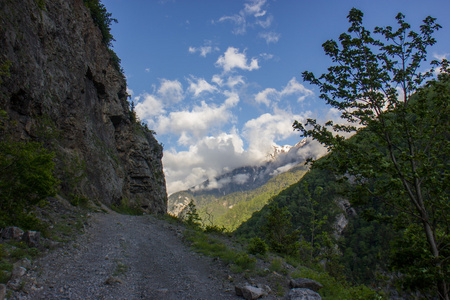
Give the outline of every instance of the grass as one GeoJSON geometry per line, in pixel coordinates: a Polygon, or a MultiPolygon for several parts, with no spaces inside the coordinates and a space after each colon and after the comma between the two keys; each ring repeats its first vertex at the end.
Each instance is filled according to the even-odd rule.
{"type": "Polygon", "coordinates": [[[218,258],[230,266],[230,270],[234,273],[242,273],[248,271],[254,271],[256,263],[256,258],[248,255],[247,253],[241,252],[231,249],[225,245],[225,243],[199,230],[190,230],[186,232],[187,240],[191,242],[191,246],[195,249],[196,252],[201,253],[205,255],[218,258]]]}
{"type": "Polygon", "coordinates": [[[127,271],[128,273],[128,266],[119,261],[118,262],[115,269],[113,273],[113,277],[114,276],[124,275],[127,271]]]}
{"type": "Polygon", "coordinates": [[[305,267],[299,266],[295,272],[290,275],[294,278],[298,278],[302,277],[311,279],[321,283],[324,287],[318,292],[324,300],[339,300],[343,299],[352,300],[366,300],[385,299],[383,296],[378,294],[373,290],[363,285],[351,286],[347,283],[341,282],[336,279],[325,272],[316,271],[305,267]]]}

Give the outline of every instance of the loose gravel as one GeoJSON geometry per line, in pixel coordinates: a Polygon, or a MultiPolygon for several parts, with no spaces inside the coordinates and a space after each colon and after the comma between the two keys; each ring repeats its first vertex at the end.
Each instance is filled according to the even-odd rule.
{"type": "Polygon", "coordinates": [[[14,293],[10,299],[175,299],[243,299],[235,295],[234,286],[228,279],[228,275],[225,268],[210,258],[195,254],[182,240],[183,234],[182,229],[150,215],[142,216],[129,216],[111,213],[95,213],[91,215],[86,233],[67,245],[53,251],[34,262],[33,267],[24,277],[21,290],[14,293]]]}

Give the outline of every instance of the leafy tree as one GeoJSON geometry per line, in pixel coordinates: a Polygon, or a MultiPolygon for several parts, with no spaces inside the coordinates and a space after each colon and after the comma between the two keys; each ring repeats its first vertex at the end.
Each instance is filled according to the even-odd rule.
{"type": "MultiPolygon", "coordinates": [[[[432,66],[441,68],[437,79],[432,79],[434,69],[424,73],[418,72],[426,58],[427,48],[436,43],[433,34],[440,27],[431,16],[424,20],[419,33],[412,31],[400,12],[396,17],[398,28],[394,30],[391,26],[375,28],[372,33],[362,26],[363,12],[353,8],[348,15],[350,26],[347,32],[339,36],[340,47],[334,39],[323,43],[324,50],[334,63],[326,73],[317,78],[310,72],[303,72],[303,79],[320,87],[321,97],[326,103],[339,110],[346,124],[335,124],[331,120],[320,126],[315,119],[308,119],[305,125],[295,121],[293,126],[305,136],[312,137],[327,146],[333,153],[321,167],[330,168],[356,184],[357,196],[354,202],[370,199],[379,199],[388,207],[395,210],[394,220],[405,236],[418,242],[407,245],[416,253],[420,253],[426,263],[415,264],[394,263],[395,270],[408,274],[407,278],[421,278],[421,274],[426,274],[427,282],[433,282],[434,290],[441,299],[449,299],[449,233],[450,229],[449,176],[449,129],[450,71],[448,61],[432,61],[432,66]],[[359,134],[351,138],[345,138],[355,132],[359,134]]],[[[403,287],[413,289],[422,287],[404,283],[403,287]]]]}
{"type": "Polygon", "coordinates": [[[282,210],[277,204],[272,203],[269,207],[270,212],[266,217],[266,222],[263,228],[267,240],[270,248],[274,251],[283,254],[290,255],[294,255],[298,254],[299,248],[299,231],[292,228],[291,217],[289,212],[285,206],[282,210]]]}

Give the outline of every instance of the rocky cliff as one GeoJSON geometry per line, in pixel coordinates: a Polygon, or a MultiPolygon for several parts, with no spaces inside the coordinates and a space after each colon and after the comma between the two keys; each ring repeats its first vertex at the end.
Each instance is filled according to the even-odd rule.
{"type": "Polygon", "coordinates": [[[162,213],[167,211],[167,197],[162,166],[162,148],[150,131],[134,121],[127,99],[126,82],[107,46],[102,41],[102,36],[82,0],[1,0],[0,5],[0,64],[9,65],[9,76],[2,76],[0,88],[0,108],[6,112],[15,125],[11,129],[16,139],[41,141],[56,153],[57,173],[61,183],[60,190],[64,195],[82,196],[108,204],[137,204],[150,212],[162,213]]]}

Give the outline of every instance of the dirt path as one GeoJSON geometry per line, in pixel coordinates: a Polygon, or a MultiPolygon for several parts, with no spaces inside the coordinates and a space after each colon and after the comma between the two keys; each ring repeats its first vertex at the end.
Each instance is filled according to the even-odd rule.
{"type": "Polygon", "coordinates": [[[188,249],[181,239],[182,235],[179,229],[151,216],[125,216],[113,212],[108,214],[93,214],[87,232],[69,245],[54,251],[34,263],[34,269],[26,275],[32,283],[21,292],[14,295],[11,299],[208,299],[241,299],[235,295],[233,286],[226,280],[227,274],[219,265],[215,265],[210,258],[200,256],[188,249]]]}

